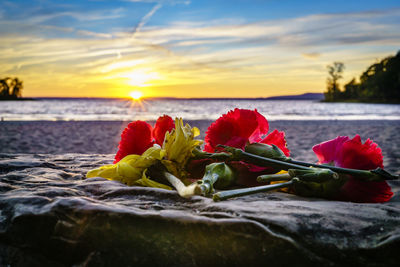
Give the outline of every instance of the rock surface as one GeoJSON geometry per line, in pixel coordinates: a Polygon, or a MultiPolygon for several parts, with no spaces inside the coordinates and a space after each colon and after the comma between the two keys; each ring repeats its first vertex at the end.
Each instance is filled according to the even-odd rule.
{"type": "Polygon", "coordinates": [[[174,191],[126,186],[117,182],[96,178],[84,180],[84,175],[88,170],[112,162],[112,155],[92,155],[76,154],[54,155],[0,154],[0,266],[244,266],[287,266],[291,264],[298,266],[309,266],[313,264],[319,266],[397,266],[400,259],[400,181],[390,182],[395,195],[390,202],[382,204],[361,204],[303,198],[279,192],[258,194],[216,203],[207,198],[197,197],[182,199],[174,191]]]}

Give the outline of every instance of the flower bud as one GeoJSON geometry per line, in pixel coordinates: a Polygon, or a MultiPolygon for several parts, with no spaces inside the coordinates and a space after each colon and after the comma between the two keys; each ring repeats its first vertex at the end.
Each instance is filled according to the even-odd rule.
{"type": "Polygon", "coordinates": [[[279,160],[286,161],[289,159],[283,152],[282,150],[275,145],[274,144],[270,145],[261,143],[251,143],[253,144],[248,144],[245,148],[245,152],[246,152],[257,155],[262,157],[279,160]]]}
{"type": "Polygon", "coordinates": [[[229,166],[223,162],[217,163],[212,163],[206,166],[204,177],[198,181],[198,183],[201,189],[203,195],[211,195],[214,191],[214,187],[218,189],[224,189],[234,184],[235,182],[235,174],[229,166]]]}

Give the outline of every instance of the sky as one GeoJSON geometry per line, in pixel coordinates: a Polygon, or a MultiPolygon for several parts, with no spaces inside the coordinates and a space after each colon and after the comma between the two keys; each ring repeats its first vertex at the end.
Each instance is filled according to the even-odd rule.
{"type": "Polygon", "coordinates": [[[24,82],[23,97],[128,97],[132,91],[140,91],[146,97],[264,97],[312,92],[321,93],[326,89],[327,65],[337,61],[343,62],[345,67],[342,84],[361,74],[370,65],[388,56],[396,54],[400,47],[400,2],[391,0],[373,1],[313,1],[265,0],[241,1],[173,0],[71,1],[49,0],[9,1],[0,1],[0,77],[17,77],[24,82]]]}

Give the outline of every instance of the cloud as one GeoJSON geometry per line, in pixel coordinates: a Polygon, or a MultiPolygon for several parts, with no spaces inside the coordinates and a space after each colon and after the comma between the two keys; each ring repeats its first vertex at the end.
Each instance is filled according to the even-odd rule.
{"type": "Polygon", "coordinates": [[[156,11],[162,7],[162,5],[160,4],[156,4],[140,21],[136,27],[134,29],[132,35],[133,38],[135,34],[141,31],[141,29],[150,19],[155,13],[156,11]]]}
{"type": "Polygon", "coordinates": [[[29,24],[38,24],[43,23],[52,19],[63,17],[70,17],[82,22],[89,21],[107,20],[112,19],[117,19],[122,17],[124,9],[122,8],[116,8],[118,9],[106,10],[85,10],[84,12],[70,11],[52,11],[51,13],[43,14],[36,12],[36,14],[29,14],[27,18],[18,18],[14,19],[12,16],[8,16],[7,20],[12,21],[16,21],[23,22],[29,24]]]}
{"type": "Polygon", "coordinates": [[[321,54],[316,52],[312,52],[310,53],[304,53],[300,54],[305,58],[307,59],[311,59],[313,60],[318,59],[321,55],[321,54]]]}
{"type": "Polygon", "coordinates": [[[102,38],[112,38],[112,34],[100,33],[98,33],[90,31],[83,30],[79,30],[76,32],[80,35],[93,37],[102,38]]]}
{"type": "Polygon", "coordinates": [[[240,24],[227,24],[208,26],[204,23],[180,22],[166,26],[154,27],[145,27],[137,37],[148,42],[155,42],[159,44],[175,44],[178,46],[212,46],[224,43],[234,45],[252,45],[272,44],[290,47],[310,47],[340,45],[344,44],[377,43],[388,41],[400,40],[400,32],[395,29],[399,27],[398,23],[386,22],[384,18],[400,16],[400,9],[395,10],[352,13],[326,14],[314,15],[290,19],[261,21],[249,24],[244,23],[240,24]]]}

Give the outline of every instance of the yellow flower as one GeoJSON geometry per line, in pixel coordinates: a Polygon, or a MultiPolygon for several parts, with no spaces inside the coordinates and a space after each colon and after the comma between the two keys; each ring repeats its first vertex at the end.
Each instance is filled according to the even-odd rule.
{"type": "Polygon", "coordinates": [[[194,138],[200,134],[199,128],[194,127],[192,128],[189,124],[183,125],[182,118],[175,118],[175,129],[170,132],[166,133],[163,145],[163,148],[166,152],[166,157],[162,162],[169,172],[182,179],[182,178],[186,177],[186,173],[184,169],[189,159],[193,156],[192,152],[194,148],[201,145],[203,141],[194,139],[194,138]]]}
{"type": "Polygon", "coordinates": [[[102,177],[110,180],[114,180],[119,181],[128,185],[132,185],[138,180],[142,178],[145,170],[161,159],[165,156],[165,150],[161,149],[161,146],[155,145],[148,149],[141,155],[134,155],[136,154],[129,155],[120,160],[117,164],[106,165],[94,170],[89,171],[86,176],[87,178],[98,177],[102,177]]]}
{"type": "MultiPolygon", "coordinates": [[[[166,132],[164,142],[162,148],[156,144],[148,149],[141,155],[133,154],[126,156],[117,163],[103,166],[88,172],[86,178],[101,177],[111,180],[119,181],[128,185],[136,185],[161,188],[167,189],[171,189],[171,187],[149,179],[146,174],[147,169],[159,162],[161,162],[169,172],[185,182],[186,172],[185,167],[190,157],[192,157],[192,152],[194,148],[202,144],[202,140],[195,140],[194,137],[200,134],[199,130],[195,127],[191,128],[187,123],[184,127],[182,119],[175,118],[175,129],[170,132],[166,132]]],[[[166,175],[161,172],[160,175],[166,175]]]]}

